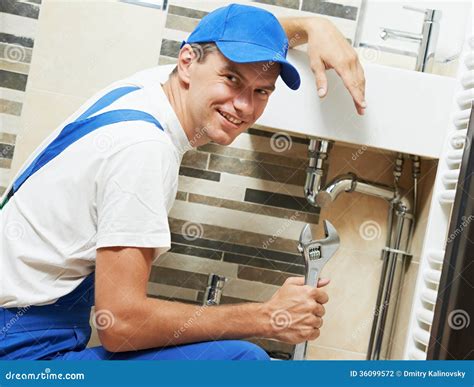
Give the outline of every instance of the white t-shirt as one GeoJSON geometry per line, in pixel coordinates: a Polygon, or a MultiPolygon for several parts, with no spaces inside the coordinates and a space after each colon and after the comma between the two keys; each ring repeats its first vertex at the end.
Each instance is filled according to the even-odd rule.
{"type": "Polygon", "coordinates": [[[130,77],[114,83],[91,98],[46,139],[24,165],[17,177],[31,162],[59,133],[66,124],[73,121],[98,99],[109,91],[122,86],[133,85],[142,87],[122,97],[96,114],[122,108],[142,110],[152,115],[162,124],[164,132],[151,123],[140,121],[123,122],[104,126],[82,137],[32,175],[20,188],[0,212],[0,235],[1,245],[0,268],[0,307],[15,307],[50,304],[75,289],[95,267],[96,248],[114,246],[155,247],[155,257],[170,248],[170,234],[167,216],[176,196],[179,167],[183,154],[192,147],[160,84],[166,82],[170,67],[156,67],[138,72],[130,77]]]}

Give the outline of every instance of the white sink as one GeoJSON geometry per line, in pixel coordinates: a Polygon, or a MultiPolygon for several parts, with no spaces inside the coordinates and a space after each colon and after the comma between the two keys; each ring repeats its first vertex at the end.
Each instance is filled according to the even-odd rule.
{"type": "Polygon", "coordinates": [[[450,115],[456,80],[453,78],[372,64],[365,64],[367,110],[364,116],[359,116],[356,111],[353,102],[342,81],[332,69],[328,71],[329,92],[321,101],[317,95],[314,76],[310,68],[306,53],[296,50],[290,50],[289,59],[299,70],[302,80],[301,88],[296,91],[289,89],[279,78],[274,92],[264,113],[257,123],[267,127],[292,133],[322,138],[423,156],[431,158],[439,158],[449,124],[450,115]]]}

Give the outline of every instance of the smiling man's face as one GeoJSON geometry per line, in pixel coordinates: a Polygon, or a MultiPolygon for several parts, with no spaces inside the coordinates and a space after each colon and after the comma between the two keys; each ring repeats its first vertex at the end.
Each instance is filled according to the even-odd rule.
{"type": "Polygon", "coordinates": [[[222,145],[228,145],[241,133],[251,127],[262,114],[275,87],[275,83],[280,71],[280,65],[276,62],[235,63],[227,59],[217,50],[209,53],[203,62],[192,61],[188,69],[188,89],[186,95],[186,110],[197,136],[205,137],[196,142],[201,143],[212,141],[222,145]]]}

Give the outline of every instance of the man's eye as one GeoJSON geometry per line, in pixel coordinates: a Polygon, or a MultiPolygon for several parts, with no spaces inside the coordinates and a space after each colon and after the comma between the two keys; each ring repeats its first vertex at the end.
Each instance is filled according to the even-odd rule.
{"type": "Polygon", "coordinates": [[[257,89],[257,92],[262,95],[268,95],[268,92],[266,90],[262,89],[257,89]]]}
{"type": "Polygon", "coordinates": [[[230,81],[235,83],[238,80],[237,77],[236,77],[232,75],[226,75],[226,78],[230,80],[230,81]]]}

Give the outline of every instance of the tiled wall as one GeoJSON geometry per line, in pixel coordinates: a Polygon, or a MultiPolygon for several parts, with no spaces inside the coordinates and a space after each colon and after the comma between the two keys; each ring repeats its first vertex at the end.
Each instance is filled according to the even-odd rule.
{"type": "MultiPolygon", "coordinates": [[[[344,194],[326,210],[319,211],[307,205],[301,191],[305,176],[307,139],[275,135],[267,128],[255,127],[240,136],[228,147],[208,144],[186,154],[180,172],[178,196],[169,218],[172,235],[172,250],[161,257],[153,269],[148,291],[151,296],[199,304],[202,300],[209,272],[224,275],[229,279],[224,290],[223,303],[267,300],[288,276],[303,274],[302,258],[296,253],[296,242],[305,222],[311,223],[315,235],[322,236],[320,216],[331,221],[339,231],[342,243],[338,253],[327,266],[324,275],[332,279],[328,289],[330,300],[321,337],[310,345],[309,357],[316,359],[363,359],[366,350],[381,264],[379,255],[385,239],[386,202],[357,194],[344,194]],[[367,224],[373,225],[376,232],[368,240],[362,227],[367,224]]],[[[33,143],[37,143],[78,107],[90,93],[92,87],[101,88],[111,75],[106,63],[90,67],[89,55],[78,56],[77,46],[87,38],[90,45],[81,48],[88,53],[93,49],[102,52],[103,47],[91,47],[92,42],[110,42],[110,38],[99,40],[100,29],[85,36],[69,35],[58,38],[54,33],[57,25],[78,12],[88,12],[89,19],[105,17],[103,4],[93,9],[85,9],[78,3],[53,3],[47,1],[42,5],[44,26],[36,55],[50,60],[48,69],[38,68],[30,81],[25,121],[29,131],[23,130],[23,143],[35,136],[33,143]],[[58,65],[59,58],[53,54],[71,49],[72,41],[74,51],[63,55],[72,62],[58,65]],[[78,76],[80,68],[92,68],[84,79],[78,76]]],[[[216,7],[216,2],[188,1],[171,2],[161,49],[155,54],[148,48],[161,46],[151,31],[140,41],[127,43],[139,48],[151,63],[172,63],[175,59],[177,46],[203,15],[216,7]]],[[[330,156],[330,175],[353,171],[365,178],[390,184],[392,179],[393,155],[366,149],[356,149],[337,143],[330,156]]],[[[282,0],[253,2],[279,15],[292,15],[324,10],[349,40],[353,38],[358,1],[327,2],[282,0]]],[[[2,101],[2,122],[19,122],[22,98],[2,97],[18,104],[2,101]]],[[[291,346],[273,341],[263,340],[261,344],[267,349],[283,357],[292,351],[291,346]]],[[[404,310],[409,307],[415,275],[409,275],[404,290],[404,310]]],[[[25,2],[1,2],[2,12],[11,15],[12,9],[23,9],[25,2]]],[[[22,96],[22,91],[12,89],[7,77],[2,77],[2,89],[9,95],[22,96]]],[[[421,195],[426,200],[432,183],[428,173],[421,195]]],[[[134,6],[121,4],[114,9],[129,15],[134,6]]],[[[434,167],[435,162],[423,161],[423,174],[434,167]]],[[[135,20],[145,20],[150,11],[141,9],[135,20]]],[[[424,225],[420,220],[417,238],[422,241],[424,225]]],[[[122,64],[125,68],[138,55],[132,55],[122,64]]],[[[415,258],[409,270],[416,275],[417,263],[415,258]]],[[[398,343],[404,343],[403,330],[399,330],[398,343]]],[[[147,66],[135,61],[131,67],[147,66]]],[[[406,177],[402,185],[409,187],[410,181],[406,177]]],[[[399,325],[403,328],[405,321],[402,314],[399,325]]],[[[97,345],[97,336],[89,344],[97,345]]],[[[129,28],[142,28],[133,23],[129,28]]],[[[20,19],[35,20],[22,15],[20,19]]]]}
{"type": "MultiPolygon", "coordinates": [[[[353,40],[356,28],[360,0],[333,1],[311,0],[257,0],[253,1],[232,1],[236,3],[255,5],[268,10],[278,17],[283,16],[313,16],[316,14],[323,15],[333,21],[342,32],[349,42],[353,40]]],[[[230,1],[218,0],[197,1],[193,0],[174,0],[170,1],[164,34],[161,49],[160,64],[174,63],[181,43],[195,27],[200,19],[216,8],[230,3],[230,1]]]]}
{"type": "MultiPolygon", "coordinates": [[[[181,167],[178,200],[172,210],[170,219],[173,245],[171,251],[161,257],[155,270],[158,274],[151,279],[161,284],[165,282],[175,288],[153,287],[154,295],[176,298],[181,293],[183,301],[201,303],[209,272],[226,275],[229,279],[224,291],[223,303],[267,300],[288,276],[303,274],[302,257],[296,253],[296,241],[305,222],[317,225],[320,211],[308,205],[303,195],[308,139],[274,135],[271,131],[254,128],[243,134],[230,146],[208,144],[186,154],[181,167]],[[198,234],[197,240],[186,235],[188,229],[198,234]],[[182,291],[191,288],[194,292],[182,291]]],[[[169,8],[161,47],[160,64],[175,63],[180,44],[208,12],[229,2],[221,1],[194,2],[190,1],[171,1],[169,8]]],[[[357,11],[357,4],[314,1],[258,1],[253,4],[268,9],[277,16],[323,14],[343,25],[342,29],[350,42],[355,31],[357,11]]],[[[292,351],[291,346],[271,341],[260,341],[265,348],[284,357],[292,351]]]]}
{"type": "Polygon", "coordinates": [[[10,176],[10,169],[14,152],[16,139],[20,128],[20,119],[26,86],[33,49],[36,27],[40,9],[41,0],[18,1],[14,0],[1,0],[0,5],[0,195],[4,192],[10,176]]]}

